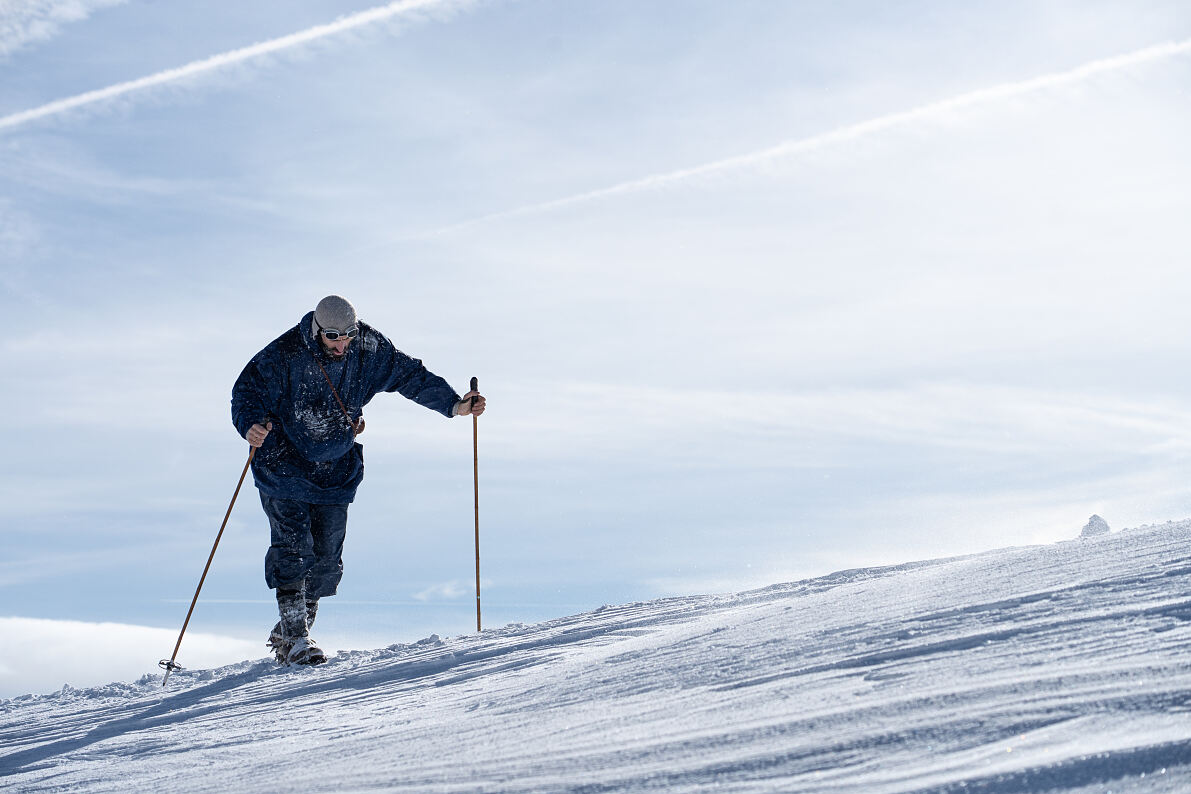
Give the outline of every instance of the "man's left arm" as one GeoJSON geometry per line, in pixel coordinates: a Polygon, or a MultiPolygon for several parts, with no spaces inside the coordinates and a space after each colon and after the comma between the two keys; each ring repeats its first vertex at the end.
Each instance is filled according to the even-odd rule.
{"type": "Polygon", "coordinates": [[[397,349],[381,334],[373,363],[378,380],[376,391],[396,392],[418,404],[449,417],[457,415],[480,415],[484,410],[484,398],[477,392],[469,392],[462,397],[441,377],[429,371],[420,360],[411,357],[397,349]]]}

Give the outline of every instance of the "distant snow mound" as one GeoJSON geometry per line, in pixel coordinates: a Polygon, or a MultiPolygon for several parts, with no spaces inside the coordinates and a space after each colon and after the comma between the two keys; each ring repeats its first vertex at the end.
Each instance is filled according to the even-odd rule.
{"type": "Polygon", "coordinates": [[[1082,529],[1080,537],[1084,538],[1104,535],[1110,533],[1110,528],[1107,522],[1101,516],[1093,514],[1090,518],[1086,525],[1082,529]]]}

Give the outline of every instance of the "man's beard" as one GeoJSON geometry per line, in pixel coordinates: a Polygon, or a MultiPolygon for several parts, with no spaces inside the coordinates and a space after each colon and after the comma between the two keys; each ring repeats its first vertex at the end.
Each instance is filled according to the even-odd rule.
{"type": "Polygon", "coordinates": [[[338,360],[345,358],[350,348],[346,348],[341,352],[339,352],[333,347],[324,343],[322,345],[325,354],[333,359],[338,360]]]}

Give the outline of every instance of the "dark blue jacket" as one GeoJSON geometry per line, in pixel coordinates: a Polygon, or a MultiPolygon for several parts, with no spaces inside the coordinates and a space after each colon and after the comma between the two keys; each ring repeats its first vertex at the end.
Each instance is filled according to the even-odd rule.
{"type": "Polygon", "coordinates": [[[362,409],[378,392],[396,392],[449,418],[460,397],[443,379],[427,370],[420,361],[401,352],[381,333],[362,322],[343,359],[335,361],[324,350],[312,330],[313,312],[308,312],[298,324],[256,354],[238,377],[232,392],[232,421],[242,437],[256,423],[272,422],[274,427],[254,456],[252,468],[256,486],[267,496],[323,504],[350,503],[363,476],[362,446],[354,440],[352,429],[315,359],[321,362],[354,422],[361,414],[362,409]]]}

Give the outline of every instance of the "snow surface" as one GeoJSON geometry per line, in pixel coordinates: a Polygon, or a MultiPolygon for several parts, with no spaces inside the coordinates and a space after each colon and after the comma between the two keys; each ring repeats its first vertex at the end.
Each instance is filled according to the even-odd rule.
{"type": "Polygon", "coordinates": [[[0,701],[0,789],[21,791],[316,792],[324,791],[495,792],[717,791],[722,792],[1189,792],[1191,782],[1191,520],[1063,543],[883,568],[855,570],[734,595],[675,598],[599,609],[588,614],[369,651],[342,652],[319,668],[279,668],[265,659],[175,675],[163,691],[160,677],[0,701]]]}

